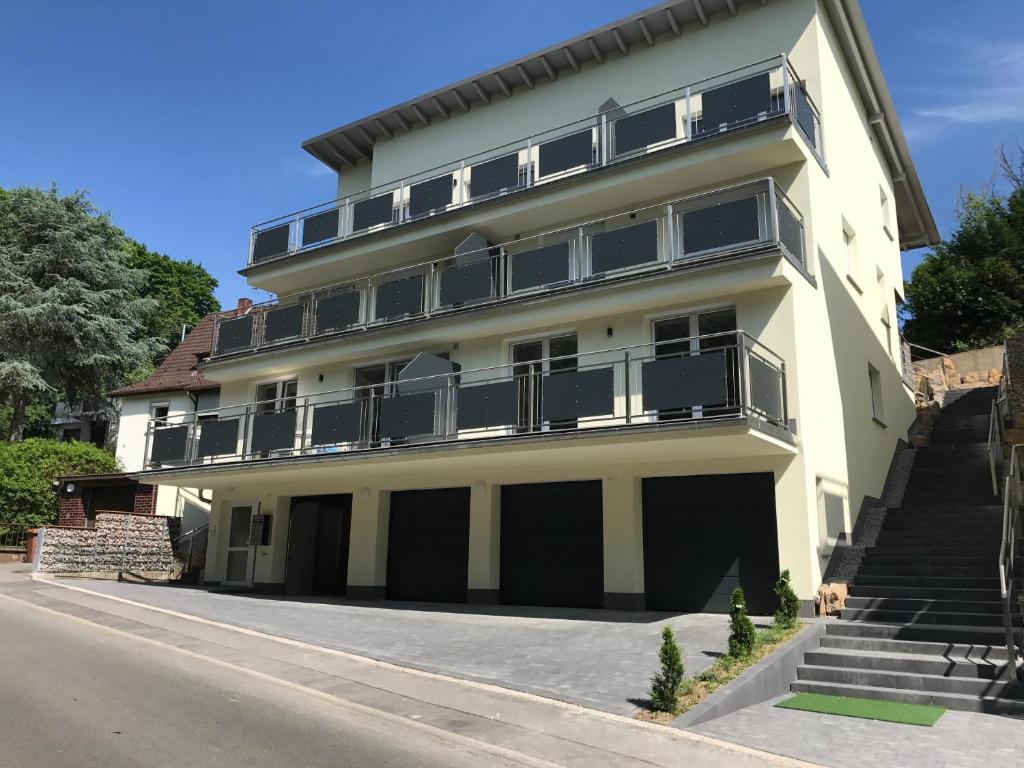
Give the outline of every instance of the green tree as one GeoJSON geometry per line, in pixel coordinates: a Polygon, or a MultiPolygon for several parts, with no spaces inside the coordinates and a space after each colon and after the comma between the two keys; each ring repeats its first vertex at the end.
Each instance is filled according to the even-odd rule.
{"type": "Polygon", "coordinates": [[[670,626],[664,626],[662,633],[662,644],[659,652],[660,672],[652,678],[650,694],[651,706],[655,710],[674,714],[678,709],[678,700],[685,672],[680,649],[670,626]]]}
{"type": "Polygon", "coordinates": [[[126,237],[126,248],[124,262],[129,268],[140,270],[146,274],[140,294],[155,300],[155,304],[144,316],[144,328],[146,335],[162,339],[167,348],[171,349],[179,343],[183,326],[194,327],[204,315],[220,310],[220,305],[213,292],[219,283],[206,269],[190,260],[178,261],[166,255],[149,250],[142,244],[126,237]]]}
{"type": "Polygon", "coordinates": [[[49,439],[28,438],[16,443],[0,443],[0,531],[51,523],[56,519],[58,500],[52,489],[52,483],[58,476],[113,472],[118,470],[116,459],[109,453],[88,443],[75,442],[61,443],[49,439]]]}
{"type": "Polygon", "coordinates": [[[0,191],[0,391],[12,410],[8,435],[11,442],[22,438],[27,406],[41,395],[56,392],[72,406],[102,394],[127,373],[149,362],[163,347],[159,340],[145,335],[144,321],[155,302],[140,297],[146,273],[124,266],[125,241],[121,232],[111,224],[107,215],[98,213],[83,192],[60,197],[56,189],[19,188],[0,191]]]}
{"type": "Polygon", "coordinates": [[[790,570],[783,570],[774,587],[774,591],[779,600],[779,606],[775,613],[774,620],[777,627],[784,629],[789,629],[796,626],[798,622],[799,606],[799,599],[792,587],[790,581],[790,570]]]}
{"type": "Polygon", "coordinates": [[[732,594],[730,606],[730,634],[728,640],[729,655],[736,659],[746,659],[753,653],[756,642],[756,635],[754,626],[747,614],[744,590],[740,587],[736,587],[732,594]]]}

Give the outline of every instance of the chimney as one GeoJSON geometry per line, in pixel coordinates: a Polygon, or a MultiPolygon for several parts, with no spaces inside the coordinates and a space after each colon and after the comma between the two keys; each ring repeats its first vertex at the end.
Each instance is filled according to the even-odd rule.
{"type": "Polygon", "coordinates": [[[245,314],[251,307],[253,303],[251,299],[247,298],[239,298],[236,311],[236,315],[240,316],[245,314]]]}

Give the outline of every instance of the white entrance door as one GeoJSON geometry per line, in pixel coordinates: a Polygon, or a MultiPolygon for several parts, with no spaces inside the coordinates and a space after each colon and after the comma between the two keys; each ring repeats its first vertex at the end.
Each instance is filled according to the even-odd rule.
{"type": "Polygon", "coordinates": [[[252,586],[252,571],[251,564],[254,551],[249,540],[252,515],[258,512],[258,504],[248,503],[232,505],[229,514],[224,585],[241,585],[252,586]]]}

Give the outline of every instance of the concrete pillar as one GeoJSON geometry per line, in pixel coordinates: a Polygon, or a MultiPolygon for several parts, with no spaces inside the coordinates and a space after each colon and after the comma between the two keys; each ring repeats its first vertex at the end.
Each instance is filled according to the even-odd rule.
{"type": "Polygon", "coordinates": [[[642,610],[644,606],[644,576],[641,478],[633,476],[615,476],[606,478],[602,482],[603,512],[604,601],[606,609],[642,610]]]}
{"type": "Polygon", "coordinates": [[[500,486],[479,481],[472,485],[470,501],[469,563],[468,574],[468,602],[495,604],[499,602],[500,577],[500,486]]]}
{"type": "Polygon", "coordinates": [[[353,496],[346,596],[355,599],[384,599],[386,584],[390,493],[376,489],[360,488],[353,496]]]}
{"type": "Polygon", "coordinates": [[[796,456],[784,469],[775,471],[776,486],[775,491],[780,570],[790,570],[792,587],[803,601],[811,600],[821,582],[822,566],[819,554],[818,507],[817,500],[816,477],[807,473],[806,465],[802,456],[796,456]]]}

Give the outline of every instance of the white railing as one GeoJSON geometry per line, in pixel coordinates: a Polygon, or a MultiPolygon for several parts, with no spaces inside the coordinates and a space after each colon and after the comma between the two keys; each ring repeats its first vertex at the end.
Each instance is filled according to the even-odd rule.
{"type": "Polygon", "coordinates": [[[724,258],[773,245],[802,269],[805,263],[804,218],[770,178],[568,225],[549,232],[499,244],[484,243],[482,247],[370,275],[360,279],[252,306],[241,315],[235,310],[223,313],[216,321],[211,357],[246,354],[257,350],[427,318],[508,303],[551,292],[579,289],[604,281],[627,279],[724,258]]]}
{"type": "Polygon", "coordinates": [[[700,141],[787,114],[820,160],[823,156],[823,135],[819,110],[785,56],[778,56],[631,104],[618,106],[513,142],[381,185],[257,224],[251,228],[248,263],[255,264],[459,209],[488,200],[571,177],[671,147],[700,141]]]}
{"type": "Polygon", "coordinates": [[[1014,614],[1020,619],[1021,607],[1014,605],[1016,578],[1016,553],[1018,542],[1024,530],[1021,523],[1021,509],[1024,498],[1019,451],[1024,448],[1024,444],[1015,444],[1011,450],[1010,466],[1005,479],[1001,545],[999,555],[998,567],[1007,653],[1006,677],[1010,680],[1018,680],[1018,661],[1021,645],[1019,638],[1023,628],[1014,626],[1014,614]]]}

